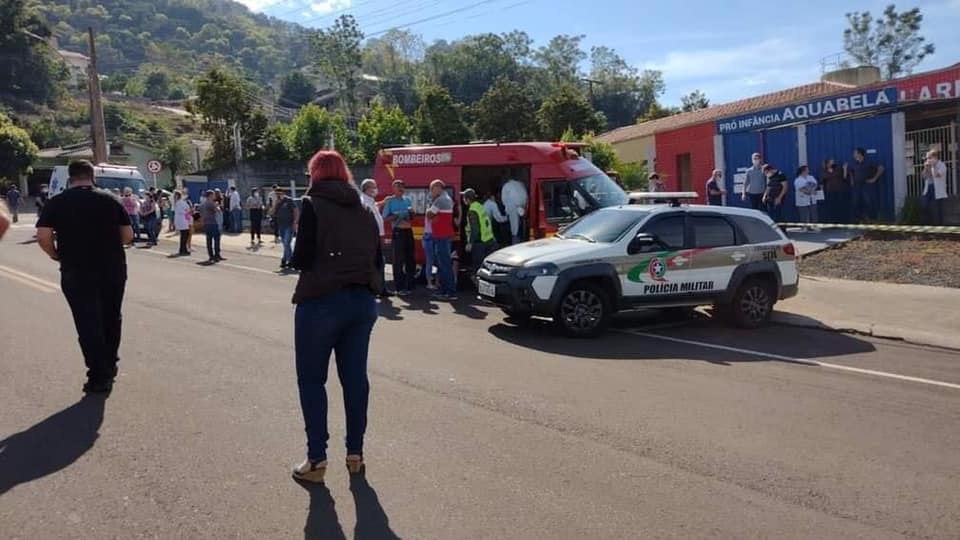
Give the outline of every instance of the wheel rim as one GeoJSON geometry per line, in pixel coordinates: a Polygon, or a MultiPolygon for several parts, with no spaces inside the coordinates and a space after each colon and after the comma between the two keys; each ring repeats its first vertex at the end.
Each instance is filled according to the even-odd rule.
{"type": "Polygon", "coordinates": [[[753,323],[758,323],[766,320],[770,310],[769,294],[765,288],[758,286],[753,286],[746,290],[741,300],[740,305],[741,312],[745,315],[748,320],[753,323]]]}
{"type": "Polygon", "coordinates": [[[561,306],[561,317],[565,326],[571,329],[580,331],[593,329],[599,324],[603,316],[603,303],[599,296],[591,291],[581,290],[576,290],[566,296],[561,306]]]}

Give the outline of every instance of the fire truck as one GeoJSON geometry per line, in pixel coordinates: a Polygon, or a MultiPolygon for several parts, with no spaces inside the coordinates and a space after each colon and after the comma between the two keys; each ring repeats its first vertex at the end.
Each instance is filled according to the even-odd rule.
{"type": "MultiPolygon", "coordinates": [[[[422,238],[425,214],[429,199],[429,184],[436,179],[444,180],[456,204],[458,218],[464,214],[459,194],[469,188],[475,189],[483,202],[491,194],[498,194],[502,185],[513,179],[525,185],[529,202],[524,210],[519,237],[526,239],[534,239],[552,236],[563,226],[596,209],[627,204],[628,196],[614,181],[578,152],[586,145],[579,143],[528,142],[524,143],[484,143],[442,146],[421,145],[386,148],[380,151],[376,162],[374,175],[381,197],[390,196],[394,180],[402,180],[406,187],[405,195],[414,204],[414,235],[417,240],[422,238]]],[[[422,264],[424,260],[421,243],[417,241],[417,263],[422,264]]],[[[384,239],[389,247],[391,234],[388,224],[384,239]]]]}

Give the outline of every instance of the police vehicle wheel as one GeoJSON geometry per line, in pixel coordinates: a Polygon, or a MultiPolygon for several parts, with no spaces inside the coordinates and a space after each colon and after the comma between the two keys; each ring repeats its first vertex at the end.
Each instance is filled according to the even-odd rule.
{"type": "Polygon", "coordinates": [[[606,293],[602,288],[593,283],[575,283],[562,297],[554,318],[555,323],[563,333],[569,337],[580,338],[594,337],[602,333],[611,316],[611,306],[606,293]]]}
{"type": "Polygon", "coordinates": [[[738,327],[751,329],[759,327],[768,322],[772,314],[775,300],[771,285],[767,280],[760,278],[753,278],[744,282],[737,291],[730,305],[723,310],[728,312],[732,318],[732,322],[738,327]]]}

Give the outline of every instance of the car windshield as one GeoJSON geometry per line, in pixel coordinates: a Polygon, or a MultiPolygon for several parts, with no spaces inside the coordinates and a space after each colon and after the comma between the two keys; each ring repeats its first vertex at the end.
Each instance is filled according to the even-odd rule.
{"type": "Polygon", "coordinates": [[[140,179],[129,177],[115,177],[96,175],[96,184],[99,188],[111,191],[119,190],[120,194],[124,192],[125,188],[130,188],[134,194],[142,197],[145,191],[145,182],[140,179]]]}
{"type": "Polygon", "coordinates": [[[558,236],[562,238],[584,240],[590,242],[611,243],[616,241],[648,215],[648,212],[642,211],[619,209],[603,209],[584,216],[562,230],[558,236]]]}
{"type": "Polygon", "coordinates": [[[576,190],[574,196],[580,209],[586,211],[607,207],[625,205],[629,200],[627,194],[612,180],[606,174],[601,173],[577,179],[572,182],[576,190]]]}

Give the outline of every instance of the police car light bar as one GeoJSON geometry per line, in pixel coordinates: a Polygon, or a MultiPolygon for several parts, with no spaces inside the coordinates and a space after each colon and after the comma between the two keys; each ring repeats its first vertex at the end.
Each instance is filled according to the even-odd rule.
{"type": "Polygon", "coordinates": [[[631,200],[676,200],[694,200],[699,198],[699,194],[695,192],[630,192],[628,195],[631,200]]]}

